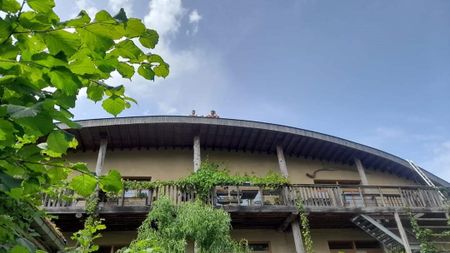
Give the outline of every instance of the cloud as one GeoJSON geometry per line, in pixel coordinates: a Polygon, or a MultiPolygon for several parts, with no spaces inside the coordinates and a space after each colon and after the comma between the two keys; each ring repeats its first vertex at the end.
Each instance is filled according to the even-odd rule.
{"type": "Polygon", "coordinates": [[[424,168],[433,172],[439,176],[450,182],[450,140],[435,144],[433,148],[431,148],[431,157],[427,160],[423,161],[422,164],[424,168]]]}
{"type": "Polygon", "coordinates": [[[149,3],[149,10],[148,14],[144,18],[144,23],[149,27],[158,31],[160,37],[165,38],[167,35],[176,33],[181,25],[181,19],[186,11],[183,7],[181,0],[151,0],[149,3]]]}
{"type": "Polygon", "coordinates": [[[133,0],[108,0],[108,5],[114,15],[116,13],[123,7],[128,17],[132,17],[133,15],[133,0]]]}
{"type": "Polygon", "coordinates": [[[79,11],[84,10],[88,13],[91,18],[95,17],[95,14],[99,11],[90,0],[75,0],[75,3],[78,8],[79,9],[75,11],[72,16],[75,17],[77,14],[78,16],[79,11]]]}
{"type": "Polygon", "coordinates": [[[199,31],[198,30],[199,23],[202,18],[202,17],[195,8],[189,15],[189,22],[192,26],[192,32],[191,30],[187,30],[187,34],[189,35],[191,34],[195,34],[199,31]]]}

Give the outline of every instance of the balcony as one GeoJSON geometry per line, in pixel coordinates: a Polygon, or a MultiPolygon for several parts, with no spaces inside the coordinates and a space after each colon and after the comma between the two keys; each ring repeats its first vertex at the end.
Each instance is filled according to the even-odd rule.
{"type": "MultiPolygon", "coordinates": [[[[296,202],[300,201],[308,212],[391,212],[395,210],[427,211],[428,212],[445,210],[444,199],[436,189],[430,187],[414,186],[405,186],[399,187],[387,186],[337,185],[292,185],[274,188],[248,185],[240,186],[217,186],[212,190],[207,202],[219,208],[223,208],[228,211],[246,211],[251,212],[293,210],[296,202]]],[[[124,190],[121,196],[109,197],[100,195],[100,213],[129,212],[147,212],[153,202],[164,196],[170,199],[172,203],[177,204],[195,200],[197,195],[193,192],[186,192],[176,186],[162,186],[154,189],[142,190],[124,190]]],[[[49,213],[66,213],[83,212],[86,202],[84,198],[74,196],[72,192],[67,191],[52,196],[44,196],[42,205],[49,213]]]]}
{"type": "Polygon", "coordinates": [[[443,211],[446,207],[444,198],[436,188],[417,186],[404,186],[400,187],[388,186],[373,186],[351,185],[314,185],[292,185],[288,186],[289,198],[292,201],[299,200],[309,212],[375,212],[391,212],[395,210],[404,211],[424,212],[443,211]]]}

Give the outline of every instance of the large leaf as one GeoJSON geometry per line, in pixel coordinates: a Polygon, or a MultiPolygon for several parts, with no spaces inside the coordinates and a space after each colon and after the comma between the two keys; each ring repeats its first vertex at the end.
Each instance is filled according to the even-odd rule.
{"type": "Polygon", "coordinates": [[[0,0],[0,10],[7,12],[14,12],[12,13],[19,11],[21,6],[20,5],[16,0],[0,0]]]}
{"type": "Polygon", "coordinates": [[[80,82],[76,76],[75,76],[69,71],[65,69],[61,68],[62,69],[53,70],[49,73],[48,74],[53,85],[57,88],[62,90],[65,94],[70,95],[76,95],[77,92],[80,87],[80,82]]]}
{"type": "Polygon", "coordinates": [[[135,71],[134,67],[124,62],[120,62],[117,66],[117,71],[121,74],[123,78],[127,78],[132,79],[130,78],[134,75],[135,71]]]}
{"type": "Polygon", "coordinates": [[[123,189],[123,185],[120,173],[115,170],[110,170],[107,175],[101,177],[99,181],[99,184],[101,189],[106,192],[112,192],[116,193],[123,189]]]}
{"type": "Polygon", "coordinates": [[[94,101],[95,102],[102,100],[102,99],[104,95],[104,87],[101,86],[96,84],[91,84],[87,89],[87,94],[88,98],[94,101]]]}
{"type": "Polygon", "coordinates": [[[140,42],[144,47],[152,49],[155,48],[156,44],[158,43],[159,37],[158,33],[155,30],[147,29],[141,36],[139,39],[140,42]]]}
{"type": "Polygon", "coordinates": [[[70,64],[70,69],[73,73],[81,75],[88,74],[94,74],[98,73],[97,67],[96,66],[92,60],[89,57],[85,56],[84,58],[75,60],[75,61],[70,64]]]}
{"type": "Polygon", "coordinates": [[[155,73],[154,72],[149,64],[142,64],[138,69],[138,74],[145,78],[146,79],[150,80],[154,80],[155,73]]]}
{"type": "Polygon", "coordinates": [[[116,116],[120,113],[126,108],[127,108],[127,102],[125,101],[120,97],[116,96],[113,96],[103,101],[102,106],[107,112],[115,116],[116,116]]]}
{"type": "Polygon", "coordinates": [[[137,47],[132,40],[127,39],[127,40],[122,41],[117,44],[114,53],[124,58],[133,59],[131,60],[136,60],[143,54],[142,50],[137,47]]]}
{"type": "Polygon", "coordinates": [[[11,27],[9,23],[0,18],[0,37],[1,41],[4,41],[10,35],[11,31],[11,27]]]}
{"type": "Polygon", "coordinates": [[[70,183],[71,188],[78,194],[84,197],[87,197],[94,192],[95,189],[97,184],[97,181],[93,175],[83,174],[78,176],[74,177],[70,183]]]}
{"type": "Polygon", "coordinates": [[[73,19],[67,21],[64,23],[68,26],[81,26],[90,23],[91,20],[89,16],[85,10],[82,10],[78,15],[78,16],[73,19]]]}
{"type": "Polygon", "coordinates": [[[168,76],[169,72],[169,68],[168,64],[161,64],[158,66],[154,67],[154,69],[153,70],[156,76],[162,77],[164,78],[168,76]]]}
{"type": "Polygon", "coordinates": [[[79,48],[81,44],[79,38],[76,34],[72,33],[62,30],[56,30],[58,31],[49,32],[43,35],[45,41],[51,54],[55,55],[62,51],[65,55],[69,57],[75,53],[79,48]]]}
{"type": "Polygon", "coordinates": [[[146,33],[146,28],[145,26],[140,19],[132,18],[131,18],[126,22],[125,33],[127,34],[125,34],[128,38],[132,38],[140,36],[144,34],[145,31],[146,33]]]}
{"type": "Polygon", "coordinates": [[[61,131],[54,131],[48,136],[47,141],[48,148],[52,151],[60,154],[64,154],[71,145],[75,138],[73,136],[61,131]]]}
{"type": "Polygon", "coordinates": [[[54,0],[28,0],[27,2],[30,7],[34,10],[38,12],[47,13],[51,11],[55,6],[54,0]]]}

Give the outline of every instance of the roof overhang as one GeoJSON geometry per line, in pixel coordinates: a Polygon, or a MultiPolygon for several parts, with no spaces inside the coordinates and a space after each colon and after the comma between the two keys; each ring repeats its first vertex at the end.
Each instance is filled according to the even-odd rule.
{"type": "MultiPolygon", "coordinates": [[[[62,124],[61,127],[76,135],[80,143],[79,150],[97,150],[101,138],[108,138],[108,149],[157,148],[192,148],[193,136],[200,135],[202,148],[234,151],[275,153],[277,144],[282,146],[286,155],[348,164],[352,164],[355,157],[360,159],[366,168],[385,171],[414,180],[420,180],[407,161],[399,157],[377,149],[351,141],[337,137],[313,131],[281,125],[254,121],[218,118],[183,116],[144,116],[140,117],[130,117],[84,120],[76,121],[82,127],[78,129],[70,129],[62,124]]],[[[428,172],[426,172],[431,179],[441,185],[448,187],[449,183],[428,172]]]]}

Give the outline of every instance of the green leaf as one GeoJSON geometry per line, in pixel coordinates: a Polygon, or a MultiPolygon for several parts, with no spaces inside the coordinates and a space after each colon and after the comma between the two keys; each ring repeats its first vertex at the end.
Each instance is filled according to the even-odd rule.
{"type": "Polygon", "coordinates": [[[128,20],[125,10],[122,8],[121,8],[118,14],[115,15],[114,18],[115,19],[119,21],[126,22],[128,20]]]}
{"type": "Polygon", "coordinates": [[[55,55],[62,51],[68,57],[74,54],[79,48],[81,44],[79,38],[76,34],[72,33],[62,30],[56,30],[58,31],[49,32],[43,35],[45,41],[51,54],[55,55]]]}
{"type": "Polygon", "coordinates": [[[11,118],[16,119],[27,117],[35,117],[40,111],[38,103],[30,107],[23,106],[19,105],[7,104],[5,105],[1,105],[5,107],[6,107],[8,113],[10,114],[11,118]]]}
{"type": "Polygon", "coordinates": [[[31,8],[37,12],[46,13],[50,12],[55,6],[54,0],[28,0],[27,3],[30,7],[31,8]]]}
{"type": "Polygon", "coordinates": [[[116,23],[116,21],[107,11],[103,10],[102,10],[98,12],[97,12],[95,16],[95,21],[99,22],[116,23]]]}
{"type": "Polygon", "coordinates": [[[111,192],[118,193],[121,189],[122,191],[123,186],[120,173],[118,171],[114,170],[110,170],[107,175],[101,177],[99,181],[100,188],[104,191],[107,192],[111,192]]]}
{"type": "Polygon", "coordinates": [[[80,82],[77,77],[73,75],[70,71],[61,68],[61,69],[52,70],[48,75],[49,76],[52,83],[56,88],[60,89],[67,95],[76,95],[81,85],[80,82]]]}
{"type": "Polygon", "coordinates": [[[85,174],[83,174],[78,176],[74,177],[70,183],[71,188],[78,194],[84,197],[87,197],[94,192],[95,189],[97,184],[97,181],[94,176],[85,174]]]}
{"type": "Polygon", "coordinates": [[[98,31],[92,30],[90,30],[86,28],[80,28],[76,30],[80,35],[82,41],[85,46],[94,51],[101,52],[105,52],[110,49],[113,44],[114,46],[114,41],[108,36],[101,34],[103,33],[98,33],[98,31]]]}
{"type": "Polygon", "coordinates": [[[92,60],[89,57],[85,56],[84,58],[75,60],[75,61],[70,64],[70,69],[73,73],[81,75],[88,74],[94,74],[98,73],[97,67],[96,66],[92,60]]]}
{"type": "Polygon", "coordinates": [[[162,77],[164,78],[168,76],[169,72],[169,68],[168,64],[161,64],[158,66],[154,67],[154,69],[153,70],[156,76],[162,77]]]}
{"type": "Polygon", "coordinates": [[[158,43],[159,37],[158,33],[154,30],[150,29],[147,29],[141,36],[139,39],[140,42],[144,47],[152,49],[155,48],[156,44],[158,43]]]}
{"type": "Polygon", "coordinates": [[[15,138],[14,137],[14,132],[16,131],[12,123],[6,120],[2,119],[0,119],[0,146],[4,146],[13,145],[14,143],[15,138]]]}
{"type": "Polygon", "coordinates": [[[69,20],[65,22],[65,25],[70,26],[81,26],[90,23],[91,20],[89,16],[85,10],[82,10],[78,15],[76,18],[69,20]]]}
{"type": "Polygon", "coordinates": [[[75,138],[73,136],[61,131],[54,131],[48,136],[47,141],[48,149],[57,153],[64,154],[71,145],[71,141],[72,143],[75,138]]]}
{"type": "Polygon", "coordinates": [[[138,69],[138,74],[145,78],[145,79],[150,80],[154,80],[155,73],[154,72],[149,64],[142,64],[138,69]]]}
{"type": "Polygon", "coordinates": [[[88,98],[94,101],[95,102],[102,100],[102,99],[104,95],[104,87],[101,86],[96,84],[91,84],[87,89],[87,94],[88,98]]]}
{"type": "Polygon", "coordinates": [[[1,41],[4,41],[8,37],[11,32],[11,27],[9,23],[0,18],[0,37],[1,41]]]}
{"type": "Polygon", "coordinates": [[[127,22],[125,26],[125,34],[128,38],[132,38],[137,37],[142,35],[146,32],[146,28],[145,26],[140,19],[132,18],[130,18],[127,22]]]}
{"type": "Polygon", "coordinates": [[[90,173],[90,172],[89,168],[88,168],[86,163],[83,163],[79,162],[74,164],[73,163],[72,168],[73,170],[84,173],[90,173]]]}
{"type": "Polygon", "coordinates": [[[114,53],[124,58],[126,58],[136,60],[143,54],[142,50],[137,47],[132,40],[126,39],[126,40],[119,42],[116,46],[116,50],[115,48],[114,53]]]}
{"type": "Polygon", "coordinates": [[[0,0],[0,10],[7,12],[11,12],[14,13],[20,10],[21,5],[15,0],[0,0]]]}
{"type": "Polygon", "coordinates": [[[134,67],[124,62],[120,62],[117,66],[117,71],[121,74],[123,78],[125,78],[132,79],[130,78],[134,75],[135,71],[134,67]]]}
{"type": "Polygon", "coordinates": [[[29,249],[21,245],[16,245],[8,252],[11,253],[28,253],[31,251],[27,250],[29,249]]]}
{"type": "Polygon", "coordinates": [[[121,98],[117,96],[113,96],[103,101],[102,106],[107,112],[115,116],[116,116],[120,113],[126,108],[127,108],[127,102],[125,101],[121,98]]]}
{"type": "Polygon", "coordinates": [[[52,23],[48,15],[44,14],[37,13],[33,11],[26,11],[28,12],[24,12],[20,15],[19,22],[20,20],[20,25],[26,28],[34,30],[46,30],[51,28],[52,23]]]}

